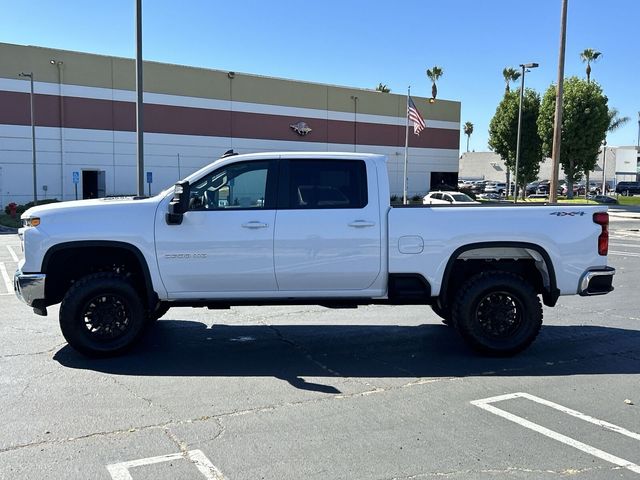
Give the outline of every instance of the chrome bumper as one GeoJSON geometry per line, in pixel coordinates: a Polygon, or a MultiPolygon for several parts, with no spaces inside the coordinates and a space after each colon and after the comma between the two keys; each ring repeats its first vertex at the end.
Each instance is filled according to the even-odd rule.
{"type": "Polygon", "coordinates": [[[602,295],[613,291],[612,281],[615,274],[615,269],[611,267],[601,267],[599,268],[591,269],[586,271],[581,278],[578,290],[578,294],[582,296],[602,295]]]}
{"type": "Polygon", "coordinates": [[[46,274],[24,274],[21,270],[17,270],[14,275],[14,288],[17,297],[28,305],[34,307],[41,307],[41,305],[45,299],[45,284],[46,274]]]}

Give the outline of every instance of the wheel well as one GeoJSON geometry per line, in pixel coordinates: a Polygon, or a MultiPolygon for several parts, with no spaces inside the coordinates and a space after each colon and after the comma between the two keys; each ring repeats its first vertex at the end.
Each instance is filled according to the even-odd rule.
{"type": "Polygon", "coordinates": [[[88,274],[99,272],[115,272],[127,277],[147,305],[152,305],[157,301],[157,297],[153,291],[149,271],[142,255],[135,247],[131,246],[91,244],[87,242],[78,244],[65,244],[52,248],[45,256],[41,271],[47,275],[45,286],[46,305],[52,305],[60,302],[72,284],[88,274]]]}
{"type": "Polygon", "coordinates": [[[455,251],[446,268],[439,300],[443,305],[450,305],[453,297],[465,280],[478,273],[489,270],[510,272],[518,275],[530,282],[536,292],[542,295],[545,305],[554,306],[560,293],[556,287],[555,273],[550,259],[547,253],[538,246],[520,243],[518,244],[478,244],[474,246],[463,247],[455,251]]]}

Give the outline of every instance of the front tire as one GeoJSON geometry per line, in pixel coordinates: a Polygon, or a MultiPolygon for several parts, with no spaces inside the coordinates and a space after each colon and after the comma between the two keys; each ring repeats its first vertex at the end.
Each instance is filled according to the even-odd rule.
{"type": "Polygon", "coordinates": [[[464,283],[456,295],[452,311],[454,324],[467,344],[475,350],[481,353],[494,356],[511,356],[527,348],[534,340],[540,331],[543,316],[541,303],[531,284],[518,275],[506,272],[494,271],[477,274],[464,283]]]}
{"type": "Polygon", "coordinates": [[[109,272],[101,272],[89,275],[74,283],[64,297],[60,308],[59,319],[62,332],[69,345],[86,356],[95,357],[115,356],[128,350],[138,339],[143,331],[146,317],[144,307],[139,294],[128,280],[120,274],[109,272]]]}
{"type": "Polygon", "coordinates": [[[453,326],[451,310],[448,306],[445,307],[441,306],[440,301],[436,299],[436,302],[431,304],[432,311],[438,316],[442,319],[442,323],[448,326],[453,326]]]}

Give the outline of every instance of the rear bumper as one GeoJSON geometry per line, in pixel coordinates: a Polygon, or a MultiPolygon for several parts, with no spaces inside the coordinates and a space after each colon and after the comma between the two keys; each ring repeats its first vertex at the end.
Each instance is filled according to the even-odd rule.
{"type": "Polygon", "coordinates": [[[615,269],[611,267],[598,267],[600,268],[589,269],[582,275],[578,290],[578,295],[585,296],[602,295],[613,291],[612,281],[615,274],[615,269]]]}
{"type": "Polygon", "coordinates": [[[35,308],[42,308],[45,298],[45,285],[46,275],[38,273],[34,274],[24,274],[19,268],[14,275],[14,287],[16,296],[26,304],[35,308]]]}

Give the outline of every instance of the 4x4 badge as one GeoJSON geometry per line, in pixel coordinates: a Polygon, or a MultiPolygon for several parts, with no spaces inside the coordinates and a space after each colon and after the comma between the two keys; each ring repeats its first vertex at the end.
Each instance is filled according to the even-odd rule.
{"type": "Polygon", "coordinates": [[[559,217],[570,216],[582,216],[586,213],[583,211],[571,212],[559,211],[557,212],[553,212],[549,214],[551,215],[555,215],[559,217]]]}

